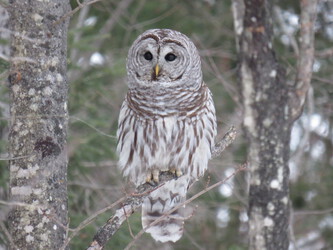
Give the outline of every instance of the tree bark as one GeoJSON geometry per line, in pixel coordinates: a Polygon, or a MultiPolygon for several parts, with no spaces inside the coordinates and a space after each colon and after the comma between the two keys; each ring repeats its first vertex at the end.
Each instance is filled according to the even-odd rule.
{"type": "Polygon", "coordinates": [[[288,165],[290,132],[291,124],[289,120],[288,97],[288,87],[286,83],[285,71],[278,63],[272,45],[272,13],[269,1],[261,0],[244,0],[245,10],[243,22],[243,27],[240,38],[240,69],[239,73],[240,79],[240,93],[244,111],[243,125],[249,142],[250,181],[249,200],[249,239],[250,249],[288,249],[289,243],[288,231],[289,211],[289,170],[288,165]]]}
{"type": "Polygon", "coordinates": [[[68,84],[66,75],[67,33],[68,19],[55,25],[55,22],[70,10],[69,0],[61,0],[43,1],[37,0],[11,0],[8,8],[10,15],[11,45],[11,62],[9,79],[11,99],[10,110],[11,116],[9,142],[10,162],[10,199],[21,205],[12,207],[8,217],[8,223],[12,244],[11,249],[59,249],[65,241],[67,232],[66,227],[68,223],[67,212],[67,162],[66,143],[68,114],[67,107],[68,84]]]}
{"type": "Polygon", "coordinates": [[[289,245],[289,169],[288,164],[290,151],[289,146],[291,127],[301,113],[310,84],[312,71],[314,34],[314,21],[316,17],[316,9],[317,1],[301,0],[301,29],[300,50],[298,61],[297,74],[294,85],[287,85],[285,71],[277,60],[272,46],[273,26],[271,1],[263,0],[233,0],[233,10],[236,36],[239,43],[239,48],[240,65],[239,69],[240,85],[239,89],[244,111],[243,123],[245,132],[249,142],[250,183],[249,196],[249,249],[288,249],[289,245]]]}

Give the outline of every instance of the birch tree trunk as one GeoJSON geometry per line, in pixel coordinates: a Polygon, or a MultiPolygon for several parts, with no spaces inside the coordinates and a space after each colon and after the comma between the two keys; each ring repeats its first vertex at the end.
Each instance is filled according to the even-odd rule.
{"type": "Polygon", "coordinates": [[[12,245],[10,249],[59,249],[65,240],[67,232],[66,227],[68,222],[67,213],[67,162],[66,143],[68,114],[67,107],[68,84],[66,74],[67,32],[68,20],[59,23],[55,23],[70,10],[69,0],[42,1],[38,0],[11,0],[8,8],[10,16],[11,44],[11,62],[9,79],[11,99],[10,109],[11,117],[9,141],[9,151],[11,155],[10,168],[10,199],[17,205],[12,207],[8,217],[8,222],[12,245]]]}
{"type": "Polygon", "coordinates": [[[302,11],[300,53],[298,60],[298,73],[294,85],[287,84],[285,71],[278,62],[272,45],[273,27],[271,1],[263,0],[233,0],[233,7],[235,30],[237,38],[240,61],[239,75],[240,79],[240,94],[244,113],[243,124],[249,144],[250,186],[249,193],[249,248],[261,250],[268,249],[288,249],[289,245],[289,169],[288,164],[290,151],[289,146],[291,127],[293,123],[301,114],[307,92],[310,86],[313,57],[313,33],[314,19],[316,15],[316,1],[301,0],[302,11]]]}

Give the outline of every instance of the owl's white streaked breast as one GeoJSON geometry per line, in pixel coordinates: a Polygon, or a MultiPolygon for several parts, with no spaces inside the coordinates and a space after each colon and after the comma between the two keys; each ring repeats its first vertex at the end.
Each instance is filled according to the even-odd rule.
{"type": "Polygon", "coordinates": [[[144,183],[147,174],[151,169],[167,170],[171,168],[181,169],[185,173],[190,174],[193,178],[197,178],[203,174],[207,167],[208,161],[211,156],[211,148],[216,132],[215,112],[211,96],[206,86],[203,92],[204,97],[199,100],[204,104],[191,106],[192,102],[184,106],[182,110],[168,109],[158,117],[151,109],[148,113],[142,114],[146,109],[134,110],[126,98],[123,104],[119,118],[118,139],[119,166],[123,172],[124,176],[128,176],[130,180],[138,185],[144,183]]]}

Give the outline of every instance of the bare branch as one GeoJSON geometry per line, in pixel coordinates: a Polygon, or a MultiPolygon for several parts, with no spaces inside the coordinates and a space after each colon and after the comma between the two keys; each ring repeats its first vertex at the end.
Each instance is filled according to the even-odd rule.
{"type": "Polygon", "coordinates": [[[297,73],[295,87],[295,95],[297,102],[292,104],[292,112],[291,114],[293,119],[297,119],[302,110],[311,83],[312,71],[314,56],[314,23],[316,19],[317,13],[317,6],[318,0],[314,0],[310,1],[306,0],[301,0],[300,3],[301,7],[300,34],[299,55],[298,58],[297,73]]]}
{"type": "Polygon", "coordinates": [[[5,161],[14,160],[27,158],[32,156],[35,154],[32,154],[23,156],[11,157],[3,157],[5,158],[0,157],[0,161],[5,161]]]}
{"type": "MultiPolygon", "coordinates": [[[[89,250],[102,249],[105,245],[116,232],[120,227],[125,220],[139,208],[140,208],[145,197],[158,188],[164,185],[164,183],[173,179],[174,179],[174,175],[169,172],[162,172],[159,177],[161,183],[158,187],[154,187],[147,183],[141,185],[136,189],[136,193],[128,197],[124,203],[106,223],[103,227],[101,227],[94,237],[93,241],[88,248],[89,250]]],[[[236,129],[232,126],[228,131],[221,141],[217,143],[212,153],[213,157],[215,157],[222,153],[228,145],[229,145],[233,142],[236,136],[236,129]]],[[[237,170],[230,176],[224,180],[214,184],[206,188],[189,199],[179,206],[187,204],[198,197],[210,190],[220,185],[232,177],[240,171],[245,170],[245,166],[243,166],[237,170]]],[[[143,234],[144,230],[143,230],[133,239],[135,240],[143,234]]],[[[159,218],[150,225],[151,227],[154,223],[158,223],[159,218]]],[[[170,211],[169,212],[171,213],[179,207],[177,207],[170,211]]]]}
{"type": "Polygon", "coordinates": [[[104,136],[114,139],[116,139],[116,136],[110,135],[100,130],[87,122],[75,116],[70,116],[70,120],[71,119],[81,122],[94,130],[104,136]]]}
{"type": "Polygon", "coordinates": [[[244,21],[244,16],[245,8],[244,1],[242,0],[233,0],[232,3],[232,10],[234,25],[234,29],[236,36],[235,35],[236,43],[236,48],[238,52],[240,49],[240,37],[242,34],[244,27],[243,23],[244,21]]]}
{"type": "Polygon", "coordinates": [[[3,59],[4,61],[11,62],[28,62],[32,63],[37,64],[36,60],[30,59],[32,58],[24,57],[9,57],[1,53],[0,54],[0,59],[3,59]]]}
{"type": "Polygon", "coordinates": [[[299,48],[297,42],[297,40],[293,31],[290,31],[290,29],[288,29],[288,25],[285,21],[282,15],[282,11],[280,7],[278,6],[274,6],[273,9],[274,13],[279,24],[281,28],[283,33],[287,36],[294,51],[297,57],[298,55],[299,57],[299,48]]]}
{"type": "MultiPolygon", "coordinates": [[[[82,9],[79,14],[76,25],[76,31],[73,38],[73,43],[75,44],[79,42],[81,38],[82,34],[82,28],[86,19],[90,9],[90,5],[86,6],[88,7],[82,9]]],[[[72,49],[69,57],[71,61],[72,62],[76,61],[79,53],[79,51],[77,47],[73,47],[72,49]]],[[[84,0],[84,2],[87,2],[89,0],[84,0]]],[[[80,2],[79,6],[82,5],[80,2]]]]}
{"type": "Polygon", "coordinates": [[[108,220],[104,226],[100,228],[94,237],[93,241],[90,245],[89,250],[96,249],[102,249],[109,240],[117,231],[125,220],[138,209],[141,207],[144,198],[151,193],[151,192],[164,185],[164,183],[173,179],[174,175],[168,172],[162,172],[159,177],[161,183],[157,188],[147,183],[139,186],[136,190],[137,192],[126,198],[121,208],[118,209],[112,217],[108,220]]]}
{"type": "Polygon", "coordinates": [[[212,151],[212,157],[214,158],[220,155],[225,149],[226,148],[235,140],[237,133],[237,132],[234,126],[232,126],[227,132],[224,136],[221,141],[217,143],[212,151]]]}
{"type": "Polygon", "coordinates": [[[131,226],[129,222],[128,217],[126,213],[126,211],[123,206],[123,211],[126,218],[127,225],[131,236],[133,239],[135,237],[132,231],[131,226]]]}
{"type": "Polygon", "coordinates": [[[19,32],[10,30],[10,29],[4,27],[0,27],[0,32],[1,32],[7,36],[13,35],[14,37],[18,37],[25,41],[26,42],[30,42],[36,44],[40,44],[46,41],[43,40],[38,38],[33,38],[19,32]]]}
{"type": "Polygon", "coordinates": [[[10,244],[10,246],[14,248],[15,249],[19,249],[14,243],[10,233],[8,231],[4,223],[0,221],[0,228],[3,232],[7,238],[10,244]]]}
{"type": "Polygon", "coordinates": [[[109,210],[118,205],[126,200],[126,197],[123,198],[122,198],[108,206],[96,212],[83,221],[74,229],[72,229],[68,230],[72,232],[72,233],[67,239],[63,246],[59,249],[62,250],[67,249],[66,247],[73,237],[76,236],[79,232],[81,230],[92,222],[96,217],[105,212],[109,210]]]}
{"type": "Polygon", "coordinates": [[[238,168],[230,175],[224,179],[215,183],[208,187],[207,187],[182,203],[172,209],[151,223],[147,228],[143,228],[135,237],[131,243],[123,250],[129,250],[137,239],[142,236],[143,233],[150,227],[155,225],[165,218],[167,216],[181,207],[188,204],[202,195],[215,188],[225,183],[240,172],[246,170],[247,168],[247,164],[245,163],[238,168]]]}
{"type": "Polygon", "coordinates": [[[132,28],[134,29],[138,29],[139,30],[146,26],[151,25],[160,21],[171,15],[177,11],[178,10],[178,6],[174,6],[176,7],[171,8],[164,13],[160,15],[155,18],[139,23],[135,24],[132,28]]]}
{"type": "Polygon", "coordinates": [[[316,76],[311,77],[315,80],[316,80],[320,82],[329,84],[333,84],[333,79],[328,79],[316,76]]]}
{"type": "Polygon", "coordinates": [[[100,1],[102,0],[90,0],[92,1],[87,1],[83,3],[81,3],[78,1],[77,0],[78,6],[76,8],[71,11],[67,13],[54,23],[54,26],[57,25],[65,20],[65,19],[70,17],[76,13],[76,12],[85,7],[100,1]]]}
{"type": "Polygon", "coordinates": [[[28,203],[21,202],[15,201],[8,201],[0,200],[0,204],[2,205],[11,206],[15,206],[26,207],[30,209],[42,208],[42,206],[33,205],[28,203]]]}
{"type": "MultiPolygon", "coordinates": [[[[105,40],[106,39],[110,37],[106,34],[111,34],[111,32],[114,27],[119,21],[120,18],[128,8],[133,1],[134,0],[120,0],[116,8],[113,12],[109,19],[107,20],[106,21],[99,31],[99,35],[98,39],[94,41],[94,42],[91,46],[96,50],[94,51],[99,51],[105,40]]],[[[82,76],[90,66],[89,61],[90,58],[93,53],[94,52],[90,52],[83,55],[84,59],[80,65],[80,71],[72,72],[70,77],[70,81],[74,81],[82,76]]],[[[91,4],[92,0],[91,2],[87,2],[87,3],[91,4]]],[[[86,2],[85,3],[82,4],[83,6],[86,2]]],[[[82,55],[79,56],[82,57],[82,55]]]]}
{"type": "Polygon", "coordinates": [[[299,216],[316,215],[322,215],[329,214],[333,212],[333,207],[330,208],[322,210],[311,210],[299,211],[295,211],[294,214],[295,216],[299,216]]]}
{"type": "Polygon", "coordinates": [[[333,56],[333,46],[332,48],[328,48],[323,50],[317,51],[315,52],[315,56],[317,57],[324,58],[328,58],[333,56]]]}

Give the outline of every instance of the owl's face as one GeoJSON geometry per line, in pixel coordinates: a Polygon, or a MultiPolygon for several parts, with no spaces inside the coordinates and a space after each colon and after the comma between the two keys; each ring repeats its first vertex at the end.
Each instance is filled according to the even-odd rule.
{"type": "Polygon", "coordinates": [[[127,61],[128,83],[130,88],[143,87],[160,87],[164,88],[173,87],[177,87],[183,85],[189,87],[194,87],[201,84],[202,79],[200,59],[196,48],[189,38],[182,34],[176,31],[164,29],[156,29],[146,31],[135,40],[129,51],[127,61]]]}

